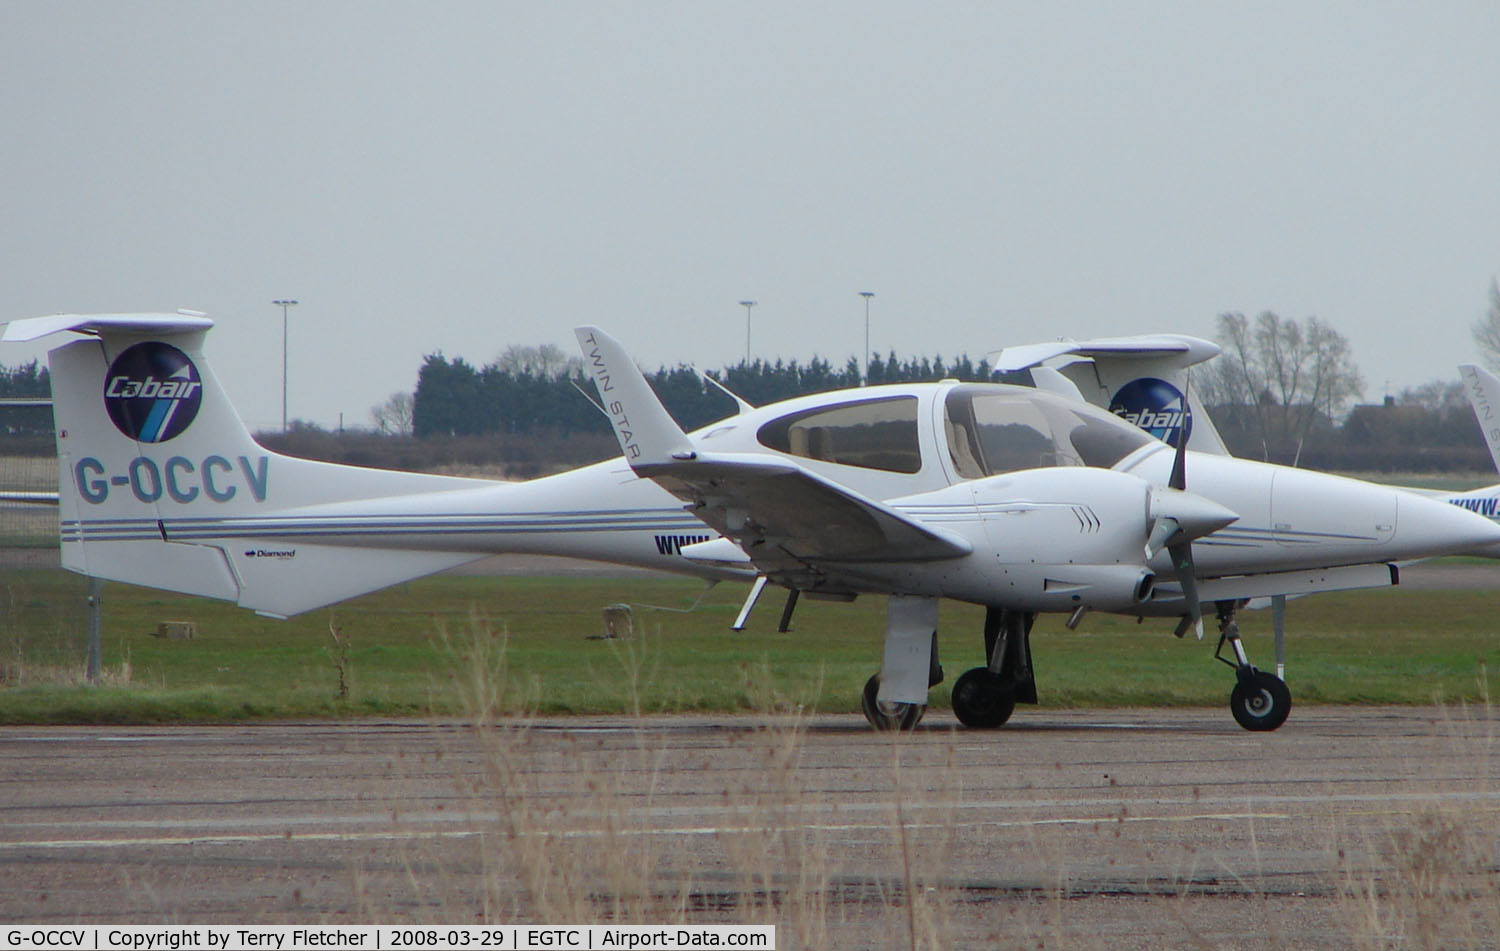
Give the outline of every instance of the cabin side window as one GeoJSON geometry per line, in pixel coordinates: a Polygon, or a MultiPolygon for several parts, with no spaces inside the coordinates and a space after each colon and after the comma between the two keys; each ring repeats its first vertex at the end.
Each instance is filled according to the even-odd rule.
{"type": "Polygon", "coordinates": [[[1111,467],[1131,452],[1153,441],[1148,434],[1104,411],[1035,392],[1008,392],[961,386],[950,391],[944,405],[944,428],[949,455],[955,472],[963,479],[973,479],[1017,470],[1058,466],[1111,467]]]}
{"type": "Polygon", "coordinates": [[[762,426],[756,436],[765,447],[800,457],[856,467],[911,474],[920,471],[921,463],[918,436],[918,400],[913,395],[841,404],[782,417],[762,426]]]}
{"type": "Polygon", "coordinates": [[[945,405],[945,430],[954,467],[962,478],[974,478],[1024,469],[1049,467],[1060,464],[1051,428],[1045,414],[1024,395],[1007,393],[977,394],[958,387],[950,393],[945,405]]]}

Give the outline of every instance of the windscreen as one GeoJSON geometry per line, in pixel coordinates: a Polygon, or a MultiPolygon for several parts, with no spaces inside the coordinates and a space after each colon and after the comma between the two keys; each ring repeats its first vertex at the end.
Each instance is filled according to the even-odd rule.
{"type": "Polygon", "coordinates": [[[1149,434],[1098,408],[1030,389],[981,385],[955,386],[945,400],[944,428],[951,461],[960,478],[971,479],[1024,469],[1066,466],[1112,467],[1131,452],[1155,441],[1149,434]]]}

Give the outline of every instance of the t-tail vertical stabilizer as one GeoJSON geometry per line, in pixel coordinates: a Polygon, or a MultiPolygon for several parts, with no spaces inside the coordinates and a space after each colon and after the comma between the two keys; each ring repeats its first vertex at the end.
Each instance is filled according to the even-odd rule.
{"type": "Polygon", "coordinates": [[[14,321],[6,326],[4,341],[27,341],[66,331],[72,338],[49,352],[59,464],[59,500],[63,565],[91,576],[228,600],[270,615],[290,615],[473,559],[474,553],[366,549],[330,537],[314,516],[320,509],[393,496],[446,491],[473,485],[470,480],[342,466],[279,455],[259,446],[236,414],[203,354],[203,340],[214,322],[202,314],[62,315],[14,321]]]}
{"type": "Polygon", "coordinates": [[[1008,371],[1031,369],[1037,386],[1061,393],[1054,374],[1060,375],[1077,387],[1077,395],[1128,420],[1169,444],[1176,445],[1178,430],[1187,429],[1189,450],[1220,455],[1229,454],[1209,415],[1201,405],[1190,405],[1188,379],[1189,369],[1216,356],[1221,348],[1211,341],[1182,334],[1153,334],[1144,336],[1105,338],[1077,341],[1066,340],[1004,348],[994,359],[995,370],[1008,371]]]}

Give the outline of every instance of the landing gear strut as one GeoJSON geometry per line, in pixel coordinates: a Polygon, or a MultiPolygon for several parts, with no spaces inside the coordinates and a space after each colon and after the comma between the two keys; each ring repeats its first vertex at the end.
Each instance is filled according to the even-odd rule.
{"type": "Polygon", "coordinates": [[[881,731],[905,731],[915,727],[925,711],[928,689],[944,680],[938,657],[937,635],[938,599],[933,597],[891,595],[888,602],[886,641],[881,671],[868,680],[862,693],[862,710],[872,726],[881,731]]]}
{"type": "Polygon", "coordinates": [[[1286,720],[1291,708],[1290,692],[1283,680],[1271,673],[1259,670],[1251,665],[1240,638],[1236,617],[1237,603],[1232,601],[1216,602],[1216,613],[1220,629],[1220,638],[1215,658],[1235,668],[1237,681],[1230,695],[1230,710],[1235,719],[1244,729],[1252,731],[1272,731],[1280,727],[1286,720]],[[1222,649],[1227,642],[1234,653],[1234,661],[1222,656],[1222,649]]]}
{"type": "Polygon", "coordinates": [[[1012,714],[1016,703],[1035,703],[1037,699],[1029,645],[1029,636],[1036,614],[991,607],[987,609],[984,633],[988,666],[973,668],[959,677],[952,690],[952,702],[955,715],[965,726],[978,729],[992,729],[1003,725],[1012,714]]]}

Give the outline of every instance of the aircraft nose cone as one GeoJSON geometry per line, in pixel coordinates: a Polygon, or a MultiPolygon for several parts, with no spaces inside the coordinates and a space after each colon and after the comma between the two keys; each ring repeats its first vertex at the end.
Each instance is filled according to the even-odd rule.
{"type": "Polygon", "coordinates": [[[1212,499],[1186,491],[1158,486],[1153,488],[1151,499],[1150,516],[1154,519],[1169,518],[1175,520],[1179,528],[1180,537],[1187,540],[1195,539],[1224,527],[1238,520],[1239,514],[1212,499]]]}
{"type": "Polygon", "coordinates": [[[1404,493],[1398,493],[1397,527],[1390,544],[1395,551],[1395,558],[1402,560],[1463,553],[1500,544],[1500,526],[1483,516],[1442,500],[1404,493]]]}

